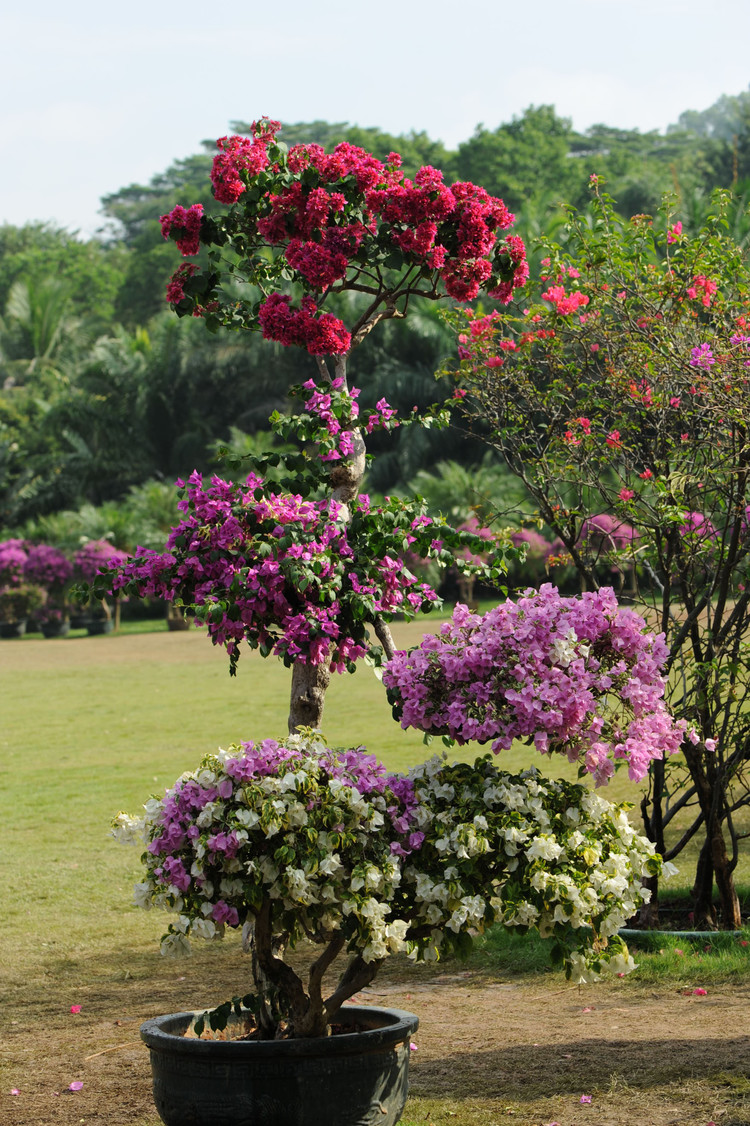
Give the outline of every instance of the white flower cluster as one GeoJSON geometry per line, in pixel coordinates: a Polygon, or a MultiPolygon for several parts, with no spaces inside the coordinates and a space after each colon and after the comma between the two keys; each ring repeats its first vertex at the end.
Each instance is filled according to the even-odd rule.
{"type": "Polygon", "coordinates": [[[292,736],[283,743],[245,744],[206,758],[197,772],[184,774],[162,799],[151,798],[139,819],[120,812],[113,823],[113,835],[121,841],[145,841],[147,878],[135,888],[135,903],[142,908],[159,907],[178,914],[162,944],[163,953],[178,954],[189,951],[189,937],[211,938],[221,934],[225,926],[240,927],[264,901],[271,901],[276,928],[295,939],[307,934],[324,938],[341,929],[367,962],[405,948],[408,921],[394,917],[392,903],[402,877],[402,859],[390,846],[408,837],[413,820],[408,807],[414,790],[404,777],[389,777],[380,763],[358,750],[337,755],[318,739],[292,736]]]}
{"type": "Polygon", "coordinates": [[[660,862],[651,844],[630,826],[625,811],[579,785],[545,779],[535,769],[514,777],[499,771],[490,755],[471,764],[449,764],[436,757],[410,773],[420,800],[420,824],[426,836],[425,844],[406,867],[404,877],[414,901],[413,933],[421,924],[428,935],[418,946],[421,957],[436,957],[441,947],[450,944],[450,935],[467,929],[479,932],[496,921],[508,927],[536,927],[544,937],[555,936],[561,943],[568,973],[576,981],[595,980],[604,972],[629,972],[635,965],[616,934],[649,896],[640,879],[659,870],[660,862]]]}

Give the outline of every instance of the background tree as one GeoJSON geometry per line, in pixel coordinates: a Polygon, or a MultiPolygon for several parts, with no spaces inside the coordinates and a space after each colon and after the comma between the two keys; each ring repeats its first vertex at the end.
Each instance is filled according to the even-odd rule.
{"type": "Polygon", "coordinates": [[[541,297],[522,313],[469,317],[461,336],[464,361],[461,368],[470,414],[491,425],[490,441],[535,499],[541,516],[559,537],[587,589],[596,589],[613,568],[633,574],[636,600],[650,607],[652,622],[665,632],[670,649],[669,695],[676,715],[698,726],[703,738],[683,746],[688,779],[669,764],[655,764],[643,811],[648,833],[668,860],[700,832],[702,841],[694,891],[696,925],[709,928],[717,923],[711,895],[715,878],[720,897],[722,926],[739,927],[740,913],[733,878],[741,836],[740,811],[748,804],[747,763],[750,758],[750,717],[744,704],[750,684],[750,652],[748,648],[750,544],[747,420],[750,415],[750,278],[744,254],[725,232],[726,197],[715,199],[715,215],[694,240],[686,237],[667,203],[658,223],[641,216],[623,222],[595,183],[593,228],[572,213],[566,248],[548,243],[541,297]],[[591,518],[606,519],[624,534],[590,536],[591,518]],[[681,813],[681,828],[666,835],[681,813]]]}

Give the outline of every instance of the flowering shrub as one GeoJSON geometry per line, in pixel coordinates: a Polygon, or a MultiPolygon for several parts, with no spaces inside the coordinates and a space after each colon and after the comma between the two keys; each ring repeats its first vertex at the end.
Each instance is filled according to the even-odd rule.
{"type": "MultiPolygon", "coordinates": [[[[113,832],[122,840],[144,839],[146,879],[135,887],[138,906],[164,908],[178,915],[162,941],[163,953],[187,953],[191,936],[211,938],[244,925],[253,947],[256,993],[247,997],[264,1036],[321,1035],[345,999],[370,982],[388,954],[409,948],[419,958],[435,958],[441,949],[461,948],[493,921],[520,928],[535,926],[558,939],[559,955],[575,980],[591,980],[607,968],[626,973],[634,965],[615,933],[644,897],[640,875],[660,869],[652,847],[630,828],[624,813],[577,785],[544,780],[533,770],[516,778],[499,772],[490,758],[449,767],[437,757],[406,775],[393,775],[363,749],[332,751],[311,731],[277,742],[245,743],[206,757],[197,772],[184,774],[161,799],[151,798],[141,819],[119,813],[113,832]],[[310,970],[308,989],[281,956],[304,937],[325,948],[310,970]],[[337,988],[324,1000],[322,973],[346,946],[351,960],[337,988]]],[[[221,1006],[210,1017],[216,1027],[230,1006],[221,1006]]]]}
{"type": "Polygon", "coordinates": [[[21,539],[10,539],[0,543],[0,586],[10,586],[19,584],[23,581],[25,565],[28,557],[28,545],[21,539]]]}
{"type": "Polygon", "coordinates": [[[553,957],[564,963],[568,977],[577,982],[597,980],[603,972],[629,972],[635,966],[617,932],[651,894],[641,883],[641,877],[661,871],[661,861],[651,844],[630,826],[625,810],[598,797],[582,785],[545,778],[534,768],[516,776],[502,772],[489,754],[473,763],[448,764],[437,756],[408,772],[419,803],[417,813],[425,840],[404,863],[404,883],[412,904],[408,937],[415,936],[415,951],[421,958],[435,957],[443,947],[466,947],[466,937],[495,922],[524,931],[528,926],[556,939],[553,957]]]}
{"type": "Polygon", "coordinates": [[[73,562],[73,571],[77,582],[91,583],[99,574],[124,564],[128,557],[126,553],[116,548],[106,540],[88,542],[75,554],[73,562]]]}
{"type": "MultiPolygon", "coordinates": [[[[391,498],[376,508],[363,493],[345,504],[329,494],[313,501],[273,486],[254,472],[239,486],[214,477],[208,486],[196,472],[187,481],[179,507],[185,516],[168,537],[165,554],[141,549],[116,575],[101,578],[96,593],[111,589],[140,597],[154,596],[194,607],[197,622],[205,624],[213,642],[225,646],[234,672],[242,639],[265,655],[278,655],[287,663],[325,665],[334,671],[353,670],[356,661],[366,655],[379,663],[381,649],[368,635],[367,626],[402,615],[409,619],[441,604],[436,592],[404,566],[406,552],[450,566],[458,549],[464,571],[492,574],[492,561],[483,562],[464,545],[485,543],[469,530],[456,531],[426,515],[424,503],[391,498]]],[[[284,439],[294,432],[314,446],[317,456],[301,466],[294,484],[310,493],[320,490],[338,461],[348,455],[352,438],[348,426],[358,416],[357,389],[345,391],[339,378],[329,383],[307,383],[295,390],[305,408],[304,414],[275,420],[274,428],[284,439]]],[[[395,412],[382,401],[367,423],[372,428],[392,425],[395,412]]]]}
{"type": "Polygon", "coordinates": [[[581,763],[600,785],[609,780],[617,760],[627,761],[631,779],[638,781],[645,775],[650,761],[676,752],[688,727],[686,721],[673,722],[665,706],[662,667],[668,653],[662,636],[648,632],[644,620],[632,611],[619,608],[610,588],[564,599],[552,584],[544,584],[538,592],[531,590],[515,602],[509,600],[479,617],[460,604],[438,635],[426,635],[415,649],[394,654],[382,677],[402,726],[446,735],[459,742],[493,740],[493,750],[509,749],[514,739],[530,740],[541,753],[560,752],[581,763]]]}
{"type": "Polygon", "coordinates": [[[747,635],[750,610],[750,548],[745,513],[750,501],[747,420],[750,415],[750,275],[745,249],[729,234],[727,194],[718,192],[704,227],[693,234],[674,217],[678,201],[667,197],[656,215],[621,219],[597,180],[592,184],[594,221],[571,210],[564,244],[543,240],[546,257],[538,295],[527,294],[522,307],[457,317],[460,368],[458,372],[463,408],[483,421],[478,429],[522,481],[538,510],[587,590],[598,587],[606,567],[629,571],[632,595],[666,634],[668,695],[678,715],[699,730],[703,738],[683,744],[684,756],[654,765],[651,795],[645,806],[649,834],[668,859],[703,832],[696,881],[695,920],[700,926],[715,927],[714,878],[720,893],[722,925],[739,928],[742,916],[732,876],[744,806],[749,802],[750,716],[744,704],[750,685],[747,635]],[[695,822],[668,848],[664,834],[673,817],[690,808],[695,822]],[[604,519],[610,523],[604,536],[586,534],[604,519]]]}
{"type": "Polygon", "coordinates": [[[30,547],[24,567],[24,576],[27,581],[36,583],[50,591],[60,593],[70,580],[73,572],[73,564],[62,551],[46,544],[41,544],[30,547]]]}

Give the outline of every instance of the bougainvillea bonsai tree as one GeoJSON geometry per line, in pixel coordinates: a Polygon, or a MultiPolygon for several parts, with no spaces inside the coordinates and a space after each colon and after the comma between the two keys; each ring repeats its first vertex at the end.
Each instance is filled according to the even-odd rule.
{"type": "MultiPolygon", "coordinates": [[[[264,119],[254,124],[252,136],[221,138],[211,172],[215,198],[230,208],[223,216],[206,216],[199,204],[162,216],[162,230],[187,258],[209,247],[207,270],[188,262],[177,269],[166,291],[175,313],[202,317],[208,327],[260,331],[265,339],[305,350],[312,358],[312,377],[296,390],[299,411],[290,418],[272,420],[279,434],[305,444],[298,457],[260,459],[256,474],[240,487],[190,478],[182,505],[186,518],[170,539],[166,557],[141,552],[117,583],[130,593],[155,593],[193,606],[215,641],[226,645],[235,666],[242,638],[263,652],[275,652],[293,666],[289,728],[320,725],[328,676],[366,654],[377,660],[393,651],[386,622],[395,612],[411,615],[436,603],[436,595],[405,572],[400,558],[408,547],[421,556],[452,561],[451,549],[473,543],[473,536],[434,526],[422,506],[391,501],[375,514],[359,491],[366,465],[365,434],[405,424],[383,398],[366,418],[359,419],[358,390],[347,385],[348,355],[382,319],[405,317],[415,300],[449,296],[464,302],[483,292],[502,304],[529,276],[522,240],[507,232],[514,219],[502,202],[472,183],[445,184],[438,169],[423,167],[412,180],[404,177],[395,152],[385,163],[346,142],[327,155],[318,145],[285,146],[276,140],[279,123],[264,119]],[[327,308],[345,293],[356,299],[350,327],[327,308]]],[[[444,414],[418,421],[440,425],[444,414]]]]}
{"type": "MultiPolygon", "coordinates": [[[[245,998],[261,1035],[318,1035],[343,1001],[368,982],[388,952],[408,948],[419,958],[467,942],[494,920],[555,935],[568,970],[578,981],[611,967],[623,972],[633,965],[615,932],[644,898],[639,879],[661,867],[652,846],[630,830],[624,815],[582,787],[548,782],[532,771],[517,778],[504,775],[490,758],[454,768],[437,759],[405,776],[392,776],[362,748],[334,752],[319,735],[328,678],[367,657],[379,664],[397,659],[388,624],[397,613],[409,617],[435,606],[439,599],[403,563],[408,553],[494,578],[502,571],[503,554],[470,531],[456,531],[427,515],[420,499],[374,505],[361,493],[367,433],[406,424],[383,399],[360,416],[357,390],[346,381],[349,352],[383,319],[405,316],[414,300],[447,295],[462,303],[482,293],[503,305],[526,279],[525,251],[504,205],[473,184],[445,184],[440,173],[428,167],[406,180],[395,153],[384,163],[346,143],[327,155],[315,144],[287,149],[276,139],[278,124],[263,120],[248,137],[222,138],[213,168],[214,195],[230,209],[219,217],[181,206],[162,218],[163,230],[187,257],[209,248],[207,270],[183,264],[169,283],[168,299],[178,314],[203,317],[208,327],[260,331],[265,338],[309,353],[312,375],[293,391],[295,411],[272,419],[273,428],[296,452],[254,459],[242,484],[192,475],[182,486],[181,519],[162,553],[140,550],[125,566],[96,580],[99,589],[160,596],[190,607],[216,644],[225,645],[234,672],[244,643],[291,666],[290,734],[283,742],[245,743],[211,757],[146,806],[146,818],[118,817],[116,832],[145,839],[147,878],[137,891],[140,904],[166,907],[178,915],[164,940],[167,951],[183,948],[190,937],[243,926],[252,950],[256,991],[245,998]],[[284,949],[305,936],[323,948],[304,982],[283,957],[284,949]],[[350,963],[334,992],[323,998],[322,975],[345,947],[350,963]],[[354,311],[348,328],[335,312],[343,307],[354,311]]],[[[621,627],[622,659],[602,650],[611,690],[639,717],[658,710],[658,643],[642,638],[643,622],[621,627]],[[646,663],[641,682],[633,676],[634,653],[646,663]],[[649,700],[636,699],[640,682],[649,700]]],[[[597,634],[584,655],[585,631],[573,638],[562,618],[552,628],[549,683],[570,663],[582,662],[601,696],[605,675],[596,675],[597,634]]],[[[599,720],[586,709],[567,718],[570,753],[587,745],[604,778],[604,758],[587,736],[599,720]]],[[[632,766],[654,732],[624,734],[632,766]]],[[[210,1014],[211,1025],[225,1023],[233,1002],[210,1014]]],[[[420,422],[441,425],[447,412],[436,408],[420,422]]]]}
{"type": "Polygon", "coordinates": [[[732,876],[738,858],[739,812],[748,803],[747,764],[750,759],[750,715],[747,711],[750,535],[748,419],[750,415],[750,290],[746,254],[727,234],[723,220],[727,199],[719,195],[705,227],[689,238],[668,199],[656,219],[640,215],[623,222],[597,181],[593,182],[593,225],[571,213],[564,245],[546,243],[545,270],[536,299],[527,294],[521,307],[462,318],[458,326],[461,361],[458,376],[468,414],[482,420],[477,432],[496,447],[536,501],[540,515],[590,591],[611,578],[613,568],[632,578],[632,593],[667,639],[668,698],[674,712],[702,734],[700,739],[683,743],[684,756],[652,765],[651,791],[642,805],[648,834],[665,857],[674,857],[697,835],[701,843],[695,886],[694,919],[699,927],[715,927],[714,879],[720,895],[722,926],[740,926],[740,910],[732,876]]]}
{"type": "Polygon", "coordinates": [[[344,1001],[371,982],[387,955],[404,950],[421,959],[436,958],[441,951],[465,951],[474,936],[495,922],[524,931],[532,925],[555,940],[555,956],[575,982],[596,980],[605,972],[627,973],[634,964],[617,932],[648,895],[640,876],[661,870],[651,843],[631,829],[624,810],[603,800],[582,785],[549,780],[532,770],[515,777],[501,771],[492,756],[450,766],[437,757],[403,775],[391,775],[365,750],[333,751],[309,730],[280,742],[246,743],[205,758],[197,772],[183,775],[163,798],[150,800],[142,817],[117,816],[115,836],[145,842],[146,879],[136,887],[136,902],[143,908],[162,907],[178,916],[161,943],[165,953],[188,952],[191,937],[211,938],[250,922],[255,990],[200,1017],[196,1028],[224,1028],[233,1010],[248,1009],[262,1037],[323,1035],[344,1001]],[[284,958],[284,952],[304,938],[321,948],[304,978],[284,958]],[[345,973],[327,997],[324,992],[324,974],[344,948],[350,955],[345,973]]]}

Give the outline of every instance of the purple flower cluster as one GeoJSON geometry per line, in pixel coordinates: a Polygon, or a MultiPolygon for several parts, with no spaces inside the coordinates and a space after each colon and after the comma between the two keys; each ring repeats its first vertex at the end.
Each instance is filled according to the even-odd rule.
{"type": "Polygon", "coordinates": [[[629,549],[638,537],[638,532],[629,524],[606,513],[599,513],[583,521],[578,542],[588,550],[597,553],[629,549]]]}
{"type": "MultiPolygon", "coordinates": [[[[389,774],[383,765],[361,748],[339,751],[294,735],[285,744],[269,739],[259,744],[248,742],[204,759],[198,772],[183,775],[161,800],[149,801],[145,819],[147,883],[141,886],[143,906],[150,902],[177,909],[193,933],[210,938],[223,926],[237,927],[269,896],[284,930],[295,912],[293,940],[317,929],[341,925],[344,915],[356,920],[365,946],[385,924],[400,876],[400,860],[420,848],[425,835],[418,831],[418,799],[411,778],[389,774]],[[374,889],[384,896],[384,909],[372,911],[374,889]]],[[[133,820],[121,814],[116,821],[118,835],[128,836],[133,820]]],[[[377,941],[388,939],[387,928],[377,941]]]]}
{"type": "Polygon", "coordinates": [[[615,760],[627,760],[632,781],[643,778],[651,761],[678,751],[686,729],[685,721],[675,722],[666,709],[662,668],[668,654],[663,635],[649,633],[644,620],[632,611],[619,608],[611,588],[564,599],[550,583],[513,602],[505,602],[483,616],[471,615],[465,606],[457,606],[452,621],[443,626],[438,636],[425,636],[420,646],[407,653],[399,652],[387,665],[383,679],[404,726],[447,735],[459,742],[493,740],[493,751],[509,748],[515,738],[532,742],[541,753],[563,752],[573,761],[580,760],[601,785],[613,774],[615,760]]]}

